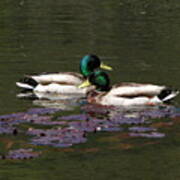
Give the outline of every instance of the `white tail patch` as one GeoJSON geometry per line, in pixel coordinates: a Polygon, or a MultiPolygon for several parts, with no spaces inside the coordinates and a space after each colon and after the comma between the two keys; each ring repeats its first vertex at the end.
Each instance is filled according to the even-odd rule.
{"type": "Polygon", "coordinates": [[[30,85],[24,83],[18,82],[16,82],[16,85],[21,88],[26,89],[34,89],[34,87],[30,85]]]}
{"type": "Polygon", "coordinates": [[[162,101],[164,102],[169,100],[172,99],[179,94],[179,91],[172,91],[172,93],[165,97],[162,101]]]}

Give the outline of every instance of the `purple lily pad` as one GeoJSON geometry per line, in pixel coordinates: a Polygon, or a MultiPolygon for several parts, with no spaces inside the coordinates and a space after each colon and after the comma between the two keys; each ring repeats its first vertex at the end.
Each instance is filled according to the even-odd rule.
{"type": "Polygon", "coordinates": [[[28,118],[27,117],[26,122],[29,122],[34,124],[49,125],[64,125],[67,123],[64,121],[52,121],[52,117],[50,116],[33,116],[28,118]]]}
{"type": "Polygon", "coordinates": [[[77,129],[81,131],[90,132],[92,132],[96,130],[97,123],[96,125],[96,123],[92,121],[88,121],[87,123],[87,121],[83,122],[79,121],[73,121],[75,122],[71,122],[69,123],[70,127],[76,128],[77,129]]]}
{"type": "Polygon", "coordinates": [[[17,113],[14,113],[5,115],[1,115],[0,118],[1,121],[8,119],[19,118],[25,115],[25,113],[21,112],[17,113]]]}
{"type": "MultiPolygon", "coordinates": [[[[16,134],[20,131],[13,126],[22,123],[26,123],[46,125],[66,125],[66,127],[59,128],[45,129],[37,129],[29,128],[26,134],[31,136],[30,143],[37,145],[45,145],[64,148],[69,147],[75,144],[84,143],[87,141],[86,134],[90,132],[103,131],[113,132],[118,131],[123,131],[123,128],[119,125],[127,125],[128,127],[129,135],[133,137],[158,138],[162,138],[165,137],[165,134],[157,132],[157,129],[152,127],[142,127],[144,126],[148,126],[148,124],[152,123],[151,118],[173,117],[179,117],[180,113],[172,108],[151,109],[141,110],[137,112],[131,111],[123,112],[125,111],[94,105],[86,105],[82,107],[84,113],[82,114],[71,115],[58,117],[55,121],[53,118],[53,113],[59,111],[59,109],[53,108],[34,108],[30,109],[26,112],[14,113],[8,115],[4,115],[0,116],[0,134],[16,134]]],[[[16,151],[16,154],[10,153],[9,158],[14,157],[21,159],[26,158],[30,158],[32,155],[24,155],[21,149],[19,155],[16,151]]]]}
{"type": "Polygon", "coordinates": [[[180,117],[180,113],[178,112],[177,112],[173,114],[172,113],[171,118],[175,118],[180,117]]]}
{"type": "Polygon", "coordinates": [[[128,125],[133,124],[146,124],[151,122],[149,121],[147,121],[143,118],[130,118],[122,116],[116,116],[112,118],[111,121],[118,124],[130,124],[128,125]]]}
{"type": "Polygon", "coordinates": [[[169,117],[173,115],[174,113],[174,109],[170,108],[165,108],[161,109],[148,110],[141,112],[140,115],[147,118],[160,118],[169,117]]]}
{"type": "Polygon", "coordinates": [[[57,144],[53,144],[51,145],[55,147],[64,148],[71,147],[73,145],[71,144],[62,143],[58,143],[57,144]]]}
{"type": "Polygon", "coordinates": [[[28,133],[29,134],[38,136],[33,138],[32,137],[31,141],[33,144],[40,145],[49,145],[55,147],[68,147],[74,144],[81,143],[83,143],[87,141],[87,140],[84,136],[84,132],[80,131],[76,129],[62,128],[64,129],[54,129],[44,130],[30,129],[28,133]]]}
{"type": "Polygon", "coordinates": [[[151,133],[129,133],[130,136],[135,137],[139,137],[152,138],[162,138],[166,136],[164,135],[166,134],[157,132],[153,132],[151,133]]]}
{"type": "Polygon", "coordinates": [[[27,113],[28,114],[45,115],[43,114],[52,114],[57,112],[61,110],[60,109],[54,108],[32,108],[28,110],[27,113]]]}
{"type": "Polygon", "coordinates": [[[45,134],[46,131],[41,129],[39,129],[29,128],[27,131],[28,136],[29,135],[40,136],[44,134],[45,134]]]}
{"type": "Polygon", "coordinates": [[[139,127],[135,126],[137,127],[132,127],[128,128],[129,131],[138,132],[143,132],[156,131],[156,129],[151,127],[139,127]]]}
{"type": "Polygon", "coordinates": [[[8,155],[4,156],[3,159],[22,159],[20,160],[25,159],[30,159],[34,158],[39,157],[39,154],[40,156],[41,152],[33,152],[33,150],[31,149],[20,149],[16,150],[13,150],[9,151],[8,155]]]}
{"type": "Polygon", "coordinates": [[[123,128],[119,127],[117,127],[113,126],[115,127],[111,126],[103,126],[105,127],[101,126],[103,127],[98,127],[97,130],[100,131],[114,132],[117,132],[118,130],[118,132],[123,130],[123,128]]]}
{"type": "Polygon", "coordinates": [[[81,108],[84,112],[89,113],[93,113],[102,114],[100,115],[105,114],[109,113],[110,110],[113,110],[113,107],[109,107],[96,105],[92,104],[88,104],[86,105],[81,108]]]}
{"type": "Polygon", "coordinates": [[[75,120],[80,120],[84,121],[89,119],[89,116],[85,114],[77,114],[79,115],[75,115],[63,116],[59,117],[58,120],[72,120],[70,121],[75,120]]]}
{"type": "Polygon", "coordinates": [[[107,120],[94,118],[90,120],[97,124],[102,124],[107,120]]]}
{"type": "Polygon", "coordinates": [[[0,134],[10,134],[17,135],[18,133],[18,132],[17,128],[9,126],[0,126],[0,134]]]}

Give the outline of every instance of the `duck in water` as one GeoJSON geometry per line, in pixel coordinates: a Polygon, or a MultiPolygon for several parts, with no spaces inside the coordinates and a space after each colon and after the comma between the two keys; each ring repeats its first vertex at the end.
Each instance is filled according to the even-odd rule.
{"type": "Polygon", "coordinates": [[[143,105],[141,106],[148,105],[157,105],[162,104],[168,102],[176,96],[179,92],[165,86],[162,86],[150,84],[128,83],[121,83],[110,86],[110,81],[109,77],[106,72],[100,71],[95,71],[89,76],[87,80],[82,83],[79,87],[80,88],[88,87],[94,85],[96,86],[96,90],[91,91],[87,93],[87,98],[89,103],[93,103],[102,105],[111,106],[132,106],[143,105]]]}
{"type": "Polygon", "coordinates": [[[23,78],[20,82],[16,82],[16,85],[21,88],[25,91],[29,91],[45,93],[49,93],[68,94],[86,94],[89,90],[94,89],[94,85],[83,89],[78,87],[83,81],[87,79],[87,77],[97,69],[100,68],[107,70],[111,70],[113,69],[109,66],[108,66],[101,62],[99,58],[95,55],[85,55],[80,62],[80,69],[81,75],[80,73],[72,72],[68,72],[48,73],[44,73],[37,75],[28,75],[23,78]]]}

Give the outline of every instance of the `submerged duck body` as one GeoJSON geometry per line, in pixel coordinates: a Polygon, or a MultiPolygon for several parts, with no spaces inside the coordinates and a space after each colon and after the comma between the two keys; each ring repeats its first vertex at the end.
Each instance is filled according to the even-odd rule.
{"type": "Polygon", "coordinates": [[[80,70],[82,74],[77,73],[73,72],[66,72],[50,73],[46,73],[35,75],[29,75],[27,76],[19,82],[16,82],[16,85],[21,88],[25,90],[31,90],[35,92],[53,93],[68,94],[84,94],[88,92],[90,90],[94,89],[94,86],[89,87],[82,89],[78,87],[87,77],[88,75],[98,68],[103,68],[111,71],[111,67],[107,66],[100,62],[100,60],[97,56],[93,55],[88,55],[84,57],[83,58],[80,63],[80,70]]]}
{"type": "Polygon", "coordinates": [[[178,91],[175,91],[165,86],[162,86],[150,84],[126,83],[122,83],[114,85],[115,86],[110,87],[110,81],[108,76],[105,72],[99,71],[98,71],[94,73],[89,77],[89,82],[87,81],[85,82],[80,86],[81,88],[87,86],[91,84],[95,85],[97,89],[96,91],[92,91],[87,94],[87,98],[89,103],[93,103],[98,104],[109,106],[130,106],[143,105],[141,106],[148,105],[156,105],[161,104],[170,100],[175,97],[178,93],[178,91]]]}

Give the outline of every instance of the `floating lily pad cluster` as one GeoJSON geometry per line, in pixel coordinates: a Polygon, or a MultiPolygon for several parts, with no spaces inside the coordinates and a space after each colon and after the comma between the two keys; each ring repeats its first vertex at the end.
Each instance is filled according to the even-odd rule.
{"type": "Polygon", "coordinates": [[[30,135],[35,135],[35,137],[31,139],[31,143],[38,145],[47,145],[55,147],[68,147],[74,145],[72,144],[77,144],[86,142],[87,140],[85,136],[85,132],[77,130],[77,129],[64,128],[62,129],[50,129],[46,130],[38,129],[32,129],[30,128],[27,133],[30,135]]]}
{"type": "MultiPolygon", "coordinates": [[[[14,130],[15,130],[14,125],[17,125],[21,123],[31,123],[38,124],[51,125],[62,124],[62,122],[57,121],[51,121],[52,117],[51,115],[55,113],[56,112],[60,111],[59,109],[47,108],[32,108],[34,109],[30,109],[26,112],[15,113],[6,115],[1,115],[0,118],[0,134],[13,134],[14,130]]],[[[17,128],[16,131],[18,132],[17,128]]]]}
{"type": "Polygon", "coordinates": [[[20,149],[16,150],[13,150],[9,151],[7,155],[1,156],[0,157],[2,159],[21,159],[19,160],[26,159],[30,159],[34,158],[39,157],[39,154],[40,156],[41,152],[34,152],[33,149],[20,149]]]}
{"type": "MultiPolygon", "coordinates": [[[[55,147],[59,147],[63,148],[72,146],[72,145],[86,142],[88,137],[88,133],[94,133],[102,131],[107,131],[112,132],[116,131],[120,132],[123,131],[128,132],[129,137],[157,138],[161,138],[165,137],[165,134],[157,131],[159,130],[155,127],[151,127],[152,121],[153,119],[166,118],[171,118],[179,117],[180,113],[173,107],[169,106],[161,108],[149,109],[142,109],[138,111],[126,110],[118,110],[113,108],[107,107],[102,107],[94,105],[85,105],[81,108],[82,114],[63,116],[54,117],[54,113],[61,111],[60,109],[52,108],[34,108],[30,109],[26,112],[15,113],[11,114],[5,115],[0,116],[0,134],[9,134],[16,135],[19,133],[24,133],[30,137],[29,141],[28,143],[36,145],[46,145],[55,147]],[[46,126],[46,128],[36,128],[30,127],[26,130],[22,130],[18,125],[23,123],[38,124],[46,126]]],[[[29,158],[38,157],[40,153],[33,152],[33,149],[28,150],[21,149],[17,150],[11,151],[5,156],[0,158],[15,159],[27,159],[29,158]]]]}

